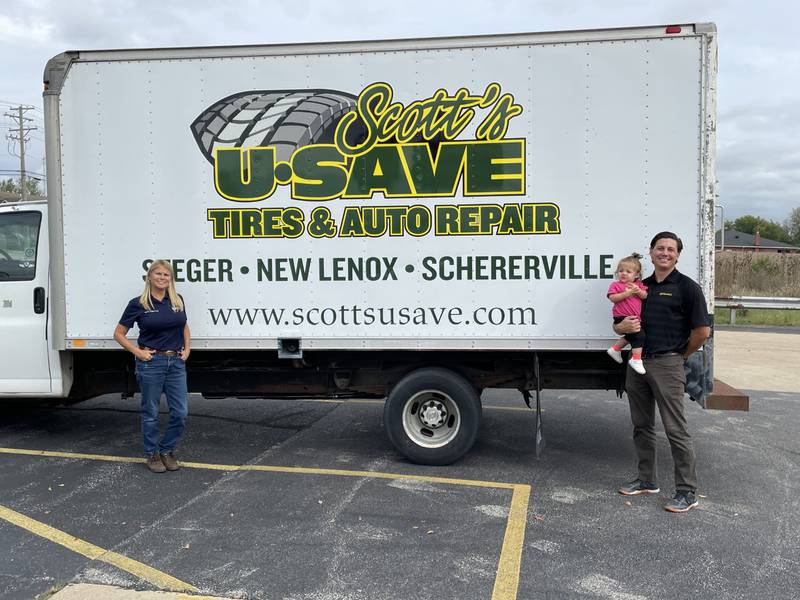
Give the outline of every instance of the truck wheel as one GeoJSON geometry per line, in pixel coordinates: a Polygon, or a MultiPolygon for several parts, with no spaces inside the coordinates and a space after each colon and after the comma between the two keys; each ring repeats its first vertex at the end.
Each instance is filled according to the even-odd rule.
{"type": "Polygon", "coordinates": [[[467,380],[453,372],[442,368],[426,368],[412,372],[397,383],[388,396],[384,409],[384,424],[390,440],[400,453],[414,463],[432,465],[447,465],[461,458],[472,446],[476,440],[481,414],[481,404],[475,389],[467,380]]]}

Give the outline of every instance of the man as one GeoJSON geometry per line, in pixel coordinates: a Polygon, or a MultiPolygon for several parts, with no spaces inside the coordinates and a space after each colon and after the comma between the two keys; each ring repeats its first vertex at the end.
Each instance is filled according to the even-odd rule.
{"type": "Polygon", "coordinates": [[[625,496],[659,493],[656,481],[655,405],[659,411],[670,446],[673,459],[676,493],[664,508],[671,512],[686,512],[698,505],[694,453],[683,406],[685,378],[683,365],[689,356],[701,347],[710,334],[710,321],[704,296],[698,284],[677,270],[676,265],[683,247],[682,241],[673,232],[660,232],[651,240],[650,257],[654,266],[654,274],[642,281],[648,288],[640,322],[636,317],[627,317],[613,328],[618,334],[638,332],[643,326],[646,334],[643,355],[646,374],[642,375],[627,368],[626,387],[634,430],[633,437],[638,459],[638,478],[618,490],[625,496]]]}

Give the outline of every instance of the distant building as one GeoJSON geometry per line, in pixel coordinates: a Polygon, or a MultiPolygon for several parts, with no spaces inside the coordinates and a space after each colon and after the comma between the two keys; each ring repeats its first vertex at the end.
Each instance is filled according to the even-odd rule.
{"type": "Polygon", "coordinates": [[[721,231],[717,231],[715,237],[715,245],[717,250],[721,249],[735,251],[761,252],[774,253],[800,253],[800,247],[796,247],[789,244],[761,237],[758,231],[755,235],[729,229],[725,230],[724,247],[721,243],[721,231]]]}

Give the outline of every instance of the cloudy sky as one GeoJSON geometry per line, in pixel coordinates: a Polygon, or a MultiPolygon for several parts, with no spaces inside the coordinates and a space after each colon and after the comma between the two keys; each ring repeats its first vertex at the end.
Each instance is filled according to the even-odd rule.
{"type": "MultiPolygon", "coordinates": [[[[27,114],[32,120],[27,169],[39,174],[43,171],[43,147],[41,81],[46,60],[62,51],[112,48],[306,42],[505,33],[714,21],[719,31],[718,130],[718,176],[726,220],[750,213],[782,222],[800,201],[800,44],[797,40],[800,4],[783,0],[702,0],[571,0],[523,0],[438,2],[434,0],[406,0],[402,2],[307,0],[272,1],[240,0],[225,2],[206,0],[2,0],[0,12],[0,54],[3,63],[0,84],[0,113],[19,103],[36,107],[27,114]]],[[[13,144],[0,145],[0,178],[18,175],[19,163],[13,144]]],[[[4,137],[12,120],[2,115],[0,123],[4,137]]]]}

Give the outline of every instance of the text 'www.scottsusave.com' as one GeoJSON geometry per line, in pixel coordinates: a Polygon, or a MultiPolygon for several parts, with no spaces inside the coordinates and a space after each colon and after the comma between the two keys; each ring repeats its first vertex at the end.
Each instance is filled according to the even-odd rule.
{"type": "Polygon", "coordinates": [[[317,326],[363,326],[378,325],[382,326],[413,325],[425,326],[447,325],[458,326],[467,325],[488,326],[513,325],[536,325],[534,307],[479,307],[467,310],[457,307],[366,307],[341,305],[337,307],[313,308],[296,308],[292,309],[260,307],[244,308],[209,308],[211,320],[214,326],[238,325],[317,326]]]}

